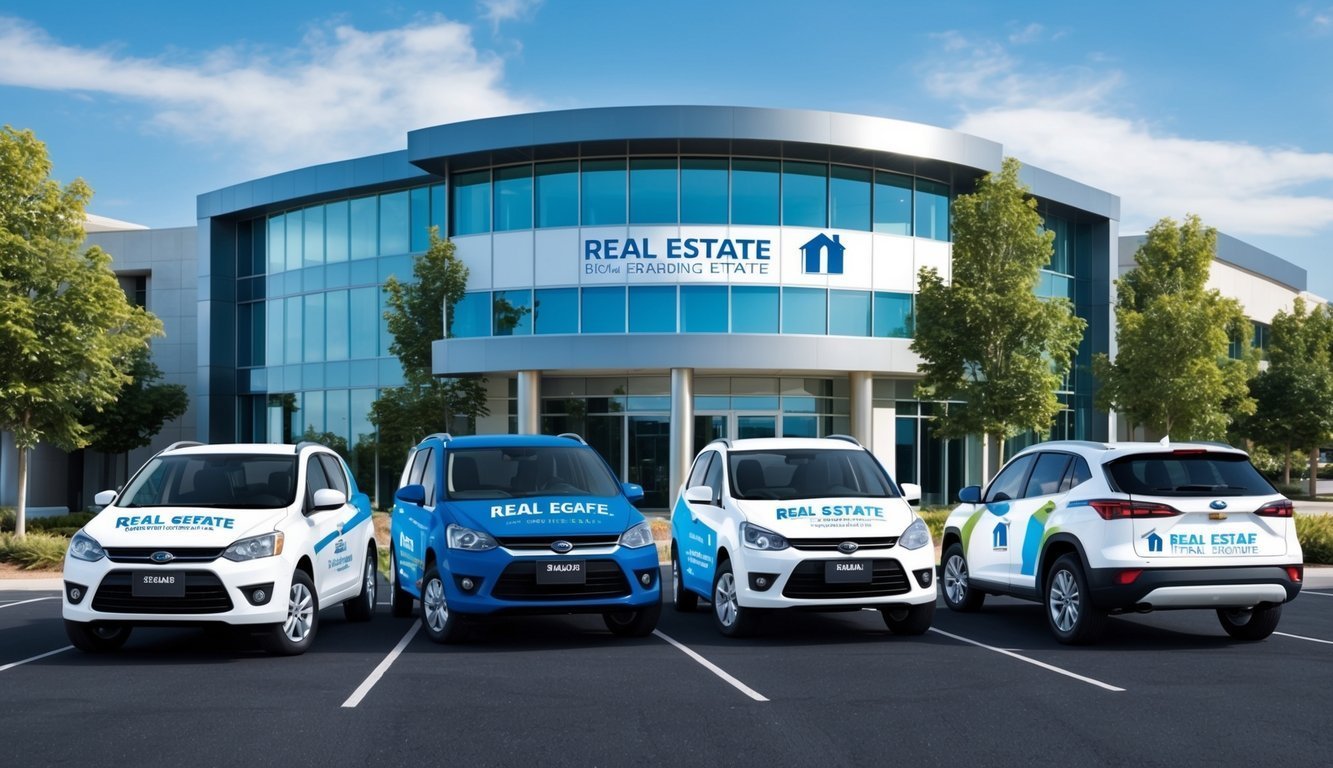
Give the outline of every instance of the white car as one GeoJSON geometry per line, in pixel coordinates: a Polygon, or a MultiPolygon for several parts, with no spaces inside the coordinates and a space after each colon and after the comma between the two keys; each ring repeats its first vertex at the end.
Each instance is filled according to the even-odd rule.
{"type": "Polygon", "coordinates": [[[1172,443],[1101,443],[1065,441],[1036,444],[1016,454],[983,491],[977,485],[961,489],[959,506],[948,517],[943,538],[942,584],[946,605],[957,611],[977,611],[987,594],[1003,594],[1044,602],[1049,629],[1063,643],[1093,643],[1102,631],[1108,613],[1194,608],[1215,609],[1223,629],[1235,639],[1258,640],[1269,636],[1278,624],[1283,604],[1298,595],[1303,577],[1302,554],[1293,519],[1293,505],[1255,470],[1243,451],[1216,443],[1172,443]]]}
{"type": "Polygon", "coordinates": [[[908,504],[920,496],[919,486],[897,486],[873,455],[850,437],[835,436],[821,439],[784,438],[717,440],[707,445],[696,458],[673,511],[671,554],[675,609],[692,611],[701,597],[712,601],[714,624],[723,635],[740,636],[752,631],[756,614],[767,609],[793,608],[838,610],[861,607],[877,607],[894,634],[921,634],[928,630],[934,615],[936,598],[934,551],[928,527],[908,504]]]}
{"type": "Polygon", "coordinates": [[[95,498],[102,511],[71,539],[64,566],[63,618],[71,643],[89,652],[113,650],[124,644],[134,625],[195,624],[246,625],[261,635],[271,653],[290,655],[307,651],[316,634],[320,609],[342,602],[348,620],[369,621],[375,608],[377,559],[369,499],[357,487],[340,456],[322,445],[206,445],[179,442],[154,456],[133,477],[122,492],[103,491],[95,498]]]}

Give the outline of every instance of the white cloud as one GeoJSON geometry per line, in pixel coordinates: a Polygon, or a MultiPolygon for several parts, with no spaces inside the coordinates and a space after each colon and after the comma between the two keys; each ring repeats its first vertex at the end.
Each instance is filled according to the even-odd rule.
{"type": "Polygon", "coordinates": [[[1025,26],[1017,30],[1009,35],[1008,39],[1011,44],[1020,45],[1036,42],[1042,38],[1044,30],[1043,24],[1035,23],[1030,23],[1025,26]]]}
{"type": "Polygon", "coordinates": [[[502,59],[476,49],[468,26],[436,15],[399,29],[366,32],[346,25],[320,27],[308,33],[295,48],[283,51],[230,48],[213,51],[196,61],[138,58],[120,54],[112,48],[88,49],[62,45],[41,30],[16,19],[0,17],[0,85],[108,96],[141,102],[152,110],[152,122],[159,128],[201,143],[220,144],[247,155],[258,173],[405,147],[405,131],[431,125],[532,109],[536,105],[504,90],[502,59]]]}
{"type": "Polygon", "coordinates": [[[1307,21],[1310,32],[1316,35],[1323,35],[1333,32],[1333,6],[1317,7],[1310,4],[1297,8],[1298,17],[1307,21]]]}
{"type": "Polygon", "coordinates": [[[503,22],[530,18],[542,4],[544,0],[479,0],[482,18],[489,20],[492,24],[493,28],[497,28],[503,22]]]}

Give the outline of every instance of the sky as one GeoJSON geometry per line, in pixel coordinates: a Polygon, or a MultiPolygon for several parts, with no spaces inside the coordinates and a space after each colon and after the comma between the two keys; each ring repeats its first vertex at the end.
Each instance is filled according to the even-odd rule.
{"type": "Polygon", "coordinates": [[[1121,196],[1121,234],[1141,233],[1160,218],[1199,214],[1205,223],[1306,268],[1312,293],[1333,296],[1333,0],[1302,2],[987,2],[807,1],[463,0],[356,3],[299,0],[105,3],[8,0],[0,6],[0,124],[32,130],[48,147],[56,180],[85,179],[96,191],[89,212],[154,227],[193,225],[196,195],[246,180],[314,164],[405,148],[407,131],[459,120],[539,110],[642,104],[707,104],[828,110],[896,118],[956,129],[1002,143],[1006,155],[1121,196]]]}

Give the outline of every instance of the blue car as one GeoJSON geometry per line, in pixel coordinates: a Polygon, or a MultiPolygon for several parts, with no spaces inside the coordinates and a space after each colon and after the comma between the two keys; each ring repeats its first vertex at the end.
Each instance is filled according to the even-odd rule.
{"type": "Polygon", "coordinates": [[[603,458],[576,435],[547,436],[507,435],[457,437],[439,433],[423,440],[410,455],[395,497],[391,528],[392,614],[410,616],[414,601],[420,599],[422,627],[431,639],[444,644],[461,640],[470,618],[505,613],[601,613],[610,632],[624,636],[646,636],[656,627],[661,608],[659,562],[650,525],[632,505],[644,496],[639,485],[618,482],[603,458]]]}

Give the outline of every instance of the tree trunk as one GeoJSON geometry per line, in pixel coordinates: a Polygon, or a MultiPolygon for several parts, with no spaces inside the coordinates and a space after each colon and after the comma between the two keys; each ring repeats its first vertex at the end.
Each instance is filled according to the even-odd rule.
{"type": "Polygon", "coordinates": [[[1290,484],[1292,462],[1291,457],[1291,446],[1286,444],[1284,454],[1284,465],[1283,484],[1290,484]]]}
{"type": "Polygon", "coordinates": [[[983,432],[981,447],[981,485],[983,488],[988,484],[990,476],[990,464],[989,449],[990,445],[989,434],[983,432]]]}
{"type": "Polygon", "coordinates": [[[1310,450],[1309,459],[1309,495],[1312,499],[1317,496],[1318,468],[1319,448],[1314,448],[1310,450]]]}
{"type": "Polygon", "coordinates": [[[26,501],[28,470],[27,464],[28,458],[28,448],[16,446],[18,454],[17,459],[17,499],[15,529],[15,538],[23,538],[26,534],[26,501]]]}

